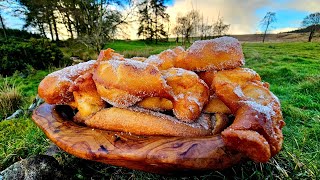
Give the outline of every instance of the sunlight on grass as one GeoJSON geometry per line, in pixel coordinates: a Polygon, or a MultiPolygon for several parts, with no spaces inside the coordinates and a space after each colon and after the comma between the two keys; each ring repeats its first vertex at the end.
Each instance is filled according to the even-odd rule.
{"type": "Polygon", "coordinates": [[[0,120],[6,117],[11,115],[14,111],[18,109],[22,103],[22,96],[21,92],[17,89],[15,85],[10,85],[6,79],[1,83],[0,84],[0,120]]]}

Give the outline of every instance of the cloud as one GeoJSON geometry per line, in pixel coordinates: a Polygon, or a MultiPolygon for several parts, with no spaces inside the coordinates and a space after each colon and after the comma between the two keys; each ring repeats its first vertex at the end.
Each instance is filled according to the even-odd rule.
{"type": "Polygon", "coordinates": [[[319,12],[320,12],[320,1],[318,0],[293,0],[295,1],[288,2],[283,5],[289,8],[292,8],[300,11],[304,11],[312,13],[319,12]]]}
{"type": "MultiPolygon", "coordinates": [[[[185,14],[193,9],[199,10],[201,16],[202,14],[205,20],[212,24],[217,20],[218,16],[223,17],[225,24],[230,24],[230,28],[227,34],[252,34],[259,33],[261,30],[260,22],[267,11],[276,12],[278,21],[271,26],[269,33],[276,33],[292,30],[298,28],[303,18],[304,17],[311,13],[320,12],[320,0],[307,0],[303,1],[299,0],[252,0],[248,1],[236,0],[176,0],[167,8],[166,12],[170,15],[170,28],[173,28],[178,14],[185,14]]],[[[139,24],[135,21],[127,31],[131,39],[139,38],[136,35],[139,24]]]]}
{"type": "Polygon", "coordinates": [[[288,32],[291,31],[299,29],[295,27],[287,27],[285,28],[281,28],[275,29],[270,31],[269,33],[277,34],[278,33],[288,32]]]}
{"type": "Polygon", "coordinates": [[[173,6],[167,8],[167,12],[169,13],[170,17],[170,21],[174,24],[177,14],[180,13],[184,14],[193,9],[199,10],[200,14],[203,14],[204,18],[209,20],[210,23],[216,21],[218,16],[223,17],[226,24],[231,24],[230,28],[228,33],[232,34],[236,34],[255,33],[259,23],[260,19],[256,16],[255,11],[260,8],[264,7],[273,3],[269,0],[253,0],[249,1],[227,0],[223,1],[219,0],[177,0],[173,6]]]}

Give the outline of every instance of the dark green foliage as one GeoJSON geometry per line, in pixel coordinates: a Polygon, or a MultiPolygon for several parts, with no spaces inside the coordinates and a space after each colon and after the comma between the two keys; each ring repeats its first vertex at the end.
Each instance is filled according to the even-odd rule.
{"type": "Polygon", "coordinates": [[[35,69],[46,69],[52,66],[60,66],[64,64],[68,64],[68,62],[63,62],[63,55],[59,48],[54,44],[44,39],[31,39],[26,42],[14,41],[10,41],[3,43],[0,47],[0,63],[1,65],[0,70],[0,74],[5,76],[11,75],[16,71],[25,71],[29,65],[35,69]]]}
{"type": "MultiPolygon", "coordinates": [[[[42,37],[38,34],[34,34],[29,32],[25,30],[11,29],[6,29],[6,34],[9,39],[13,39],[22,40],[33,38],[40,38],[42,37]]],[[[3,30],[4,29],[0,28],[0,41],[5,40],[5,38],[2,32],[3,30]]]]}
{"type": "MultiPolygon", "coordinates": [[[[307,27],[306,27],[295,30],[287,32],[288,33],[306,33],[311,31],[314,27],[313,26],[309,26],[307,27]]],[[[319,29],[320,29],[320,25],[316,25],[316,28],[319,29]]]]}

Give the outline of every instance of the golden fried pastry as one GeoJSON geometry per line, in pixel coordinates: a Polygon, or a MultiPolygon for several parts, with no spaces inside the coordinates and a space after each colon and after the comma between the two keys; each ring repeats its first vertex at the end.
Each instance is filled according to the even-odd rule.
{"type": "Polygon", "coordinates": [[[257,162],[267,162],[270,158],[271,157],[270,148],[268,143],[264,137],[257,132],[256,131],[248,130],[238,130],[230,128],[228,128],[222,132],[224,139],[223,139],[226,144],[227,147],[235,150],[241,152],[251,159],[257,162]]]}
{"type": "Polygon", "coordinates": [[[173,111],[177,118],[184,121],[192,121],[198,118],[204,105],[208,100],[208,86],[193,72],[177,68],[172,68],[160,72],[155,66],[143,62],[128,60],[121,61],[113,60],[108,60],[100,63],[94,73],[93,79],[97,85],[98,92],[102,98],[114,106],[119,107],[128,107],[133,105],[144,98],[149,97],[160,97],[169,99],[173,101],[173,111]]]}
{"type": "Polygon", "coordinates": [[[145,60],[145,62],[151,64],[155,66],[160,70],[165,70],[170,68],[175,67],[175,63],[176,61],[177,55],[174,51],[170,50],[167,50],[162,52],[158,55],[152,55],[145,60]]]}
{"type": "Polygon", "coordinates": [[[212,133],[213,135],[220,134],[223,130],[227,128],[227,127],[230,123],[230,120],[226,114],[219,113],[215,113],[217,114],[212,115],[211,119],[212,125],[212,133]]]}
{"type": "Polygon", "coordinates": [[[91,118],[85,121],[85,124],[91,127],[116,131],[128,132],[139,135],[152,135],[175,136],[182,136],[189,137],[211,135],[211,124],[210,116],[204,114],[200,116],[198,120],[193,123],[186,123],[182,122],[175,118],[164,114],[150,111],[140,108],[134,108],[124,109],[113,107],[111,108],[106,108],[98,112],[91,118]]]}
{"type": "Polygon", "coordinates": [[[102,85],[98,83],[96,83],[97,90],[102,99],[112,105],[116,107],[121,107],[123,108],[131,106],[142,100],[142,97],[130,94],[129,92],[121,89],[113,88],[106,88],[102,85]]]}
{"type": "Polygon", "coordinates": [[[130,59],[143,62],[148,58],[142,57],[133,57],[130,59]]]}
{"type": "Polygon", "coordinates": [[[169,68],[171,69],[161,71],[166,82],[169,88],[169,94],[174,98],[173,105],[173,111],[176,117],[181,120],[188,122],[191,122],[198,118],[202,110],[204,105],[208,102],[209,96],[209,89],[205,82],[198,77],[196,73],[179,68],[169,68]]]}
{"type": "Polygon", "coordinates": [[[101,98],[97,91],[95,84],[92,78],[92,73],[90,73],[90,72],[80,76],[75,80],[74,84],[70,87],[69,91],[73,93],[74,99],[73,107],[77,107],[78,111],[74,118],[75,121],[78,122],[82,123],[88,118],[100,110],[105,107],[105,103],[101,98]]]}
{"type": "Polygon", "coordinates": [[[236,111],[240,106],[240,101],[243,96],[241,88],[249,82],[256,82],[261,81],[260,77],[257,73],[250,69],[246,68],[236,68],[232,70],[230,70],[218,71],[214,76],[211,87],[215,92],[218,98],[224,102],[230,109],[234,114],[236,111]]]}
{"type": "Polygon", "coordinates": [[[155,97],[148,97],[137,103],[137,106],[147,109],[155,111],[165,111],[172,110],[173,108],[172,100],[171,102],[168,98],[155,97]]]}
{"type": "Polygon", "coordinates": [[[213,95],[214,94],[214,90],[211,88],[214,75],[217,72],[215,71],[200,71],[202,72],[197,72],[198,76],[207,84],[210,89],[210,95],[213,95]]]}
{"type": "Polygon", "coordinates": [[[177,58],[175,65],[175,67],[182,68],[187,70],[198,71],[208,71],[228,69],[232,69],[244,65],[244,58],[242,50],[241,45],[237,39],[230,37],[223,37],[210,40],[203,40],[194,42],[186,52],[187,54],[182,58],[177,58]]]}
{"type": "Polygon", "coordinates": [[[221,135],[224,142],[223,148],[235,150],[258,162],[266,162],[280,151],[283,140],[282,129],[284,123],[278,98],[270,92],[268,83],[261,82],[260,76],[254,70],[239,67],[245,63],[240,43],[235,39],[228,36],[211,40],[197,41],[186,50],[181,47],[177,47],[146,58],[139,57],[128,59],[110,49],[101,51],[97,62],[93,61],[66,68],[48,75],[39,85],[39,94],[49,104],[67,104],[78,110],[73,120],[86,124],[88,127],[146,135],[180,136],[189,137],[212,135],[221,135]],[[106,108],[108,102],[114,107],[106,108]],[[234,122],[228,118],[234,116],[234,122]],[[167,115],[163,113],[171,114],[171,109],[174,115],[167,115]]]}
{"type": "Polygon", "coordinates": [[[96,61],[92,60],[87,62],[77,64],[77,65],[67,67],[60,70],[54,72],[45,77],[40,83],[38,87],[38,93],[40,97],[50,104],[67,104],[73,101],[74,100],[72,92],[69,91],[70,86],[74,84],[75,78],[76,80],[79,76],[84,74],[88,72],[93,72],[96,61]]]}
{"type": "MultiPolygon", "coordinates": [[[[126,101],[131,99],[134,100],[138,99],[141,100],[146,97],[170,97],[167,92],[165,82],[159,70],[154,66],[147,63],[131,60],[118,61],[116,60],[111,60],[107,61],[104,61],[99,64],[94,73],[93,78],[97,86],[98,92],[104,100],[115,106],[120,104],[114,101],[114,100],[123,98],[126,101]]],[[[136,102],[124,102],[122,107],[126,107],[130,106],[136,102]]]]}
{"type": "Polygon", "coordinates": [[[203,112],[208,113],[216,113],[231,114],[231,110],[218,98],[214,95],[213,95],[209,97],[211,98],[210,99],[209,101],[204,107],[203,112]]]}
{"type": "Polygon", "coordinates": [[[238,68],[233,70],[220,71],[215,74],[212,85],[214,88],[218,97],[229,107],[236,117],[232,125],[222,132],[224,140],[230,148],[240,151],[248,155],[252,159],[259,162],[264,162],[280,151],[283,141],[283,137],[281,129],[284,125],[284,122],[282,116],[278,99],[269,91],[268,86],[261,82],[258,74],[251,70],[238,68]],[[261,152],[270,152],[268,157],[266,153],[261,156],[258,154],[253,154],[250,149],[242,148],[250,145],[255,144],[260,148],[268,148],[266,149],[260,149],[261,152]],[[256,134],[256,138],[251,137],[252,135],[251,131],[257,132],[256,134]],[[246,131],[250,131],[248,136],[246,135],[246,131]],[[239,138],[236,137],[239,132],[239,138]],[[234,143],[235,139],[238,143],[234,143]],[[238,146],[240,142],[242,145],[238,146]],[[264,140],[262,141],[262,136],[264,140]]]}
{"type": "Polygon", "coordinates": [[[124,57],[121,55],[117,53],[115,53],[113,49],[107,48],[109,49],[103,50],[101,50],[99,55],[97,59],[98,62],[103,61],[112,60],[110,59],[117,60],[124,60],[124,57]]]}

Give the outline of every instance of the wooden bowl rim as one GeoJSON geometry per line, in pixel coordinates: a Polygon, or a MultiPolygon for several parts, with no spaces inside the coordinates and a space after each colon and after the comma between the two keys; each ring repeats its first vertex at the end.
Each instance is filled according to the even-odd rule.
{"type": "Polygon", "coordinates": [[[89,127],[81,126],[63,116],[57,109],[58,105],[51,105],[44,103],[34,110],[32,118],[37,125],[46,135],[50,140],[63,150],[70,154],[84,159],[96,161],[112,165],[120,166],[143,171],[164,174],[175,174],[178,172],[195,172],[207,170],[221,170],[233,166],[246,158],[240,153],[227,149],[220,135],[200,137],[176,137],[154,136],[139,136],[126,133],[95,129],[89,127]]]}

